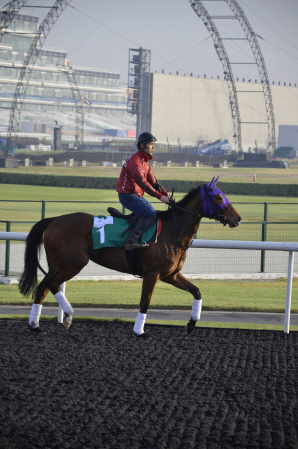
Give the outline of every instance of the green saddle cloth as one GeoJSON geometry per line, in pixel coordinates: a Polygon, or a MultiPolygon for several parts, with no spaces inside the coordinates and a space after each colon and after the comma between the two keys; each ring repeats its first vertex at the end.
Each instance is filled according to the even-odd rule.
{"type": "MultiPolygon", "coordinates": [[[[126,219],[111,217],[113,216],[104,216],[100,215],[98,216],[94,216],[92,231],[93,247],[94,250],[100,249],[106,247],[124,247],[129,233],[125,233],[124,236],[120,236],[129,226],[126,219]]],[[[156,235],[156,230],[157,226],[155,222],[152,226],[145,231],[139,242],[143,241],[147,243],[156,235]]]]}

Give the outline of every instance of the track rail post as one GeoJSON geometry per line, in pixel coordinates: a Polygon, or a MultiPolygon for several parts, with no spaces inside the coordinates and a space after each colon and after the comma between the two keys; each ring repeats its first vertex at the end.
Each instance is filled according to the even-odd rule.
{"type": "MultiPolygon", "coordinates": [[[[9,276],[10,266],[10,240],[6,240],[5,251],[5,277],[7,277],[9,276]]],[[[11,222],[9,221],[7,221],[6,226],[6,232],[10,232],[11,228],[11,222]]]]}
{"type": "Polygon", "coordinates": [[[291,300],[292,285],[293,273],[294,255],[294,251],[289,251],[288,267],[287,280],[286,304],[285,309],[285,311],[284,333],[289,333],[290,323],[291,300]]]}

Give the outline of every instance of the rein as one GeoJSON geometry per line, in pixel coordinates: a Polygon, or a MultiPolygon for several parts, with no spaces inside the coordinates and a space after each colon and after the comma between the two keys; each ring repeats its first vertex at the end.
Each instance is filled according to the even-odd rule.
{"type": "MultiPolygon", "coordinates": [[[[175,245],[173,249],[176,256],[178,249],[178,245],[180,245],[184,251],[183,252],[178,264],[178,267],[185,253],[189,247],[189,245],[186,247],[183,246],[181,241],[182,233],[182,223],[181,216],[177,213],[177,209],[190,214],[196,216],[198,220],[204,217],[211,219],[218,219],[225,227],[229,222],[228,218],[224,215],[227,210],[229,210],[232,205],[231,203],[228,204],[223,208],[215,204],[213,198],[209,194],[207,184],[200,188],[200,192],[202,188],[204,191],[204,197],[206,200],[206,213],[202,213],[198,214],[190,210],[177,205],[175,203],[172,199],[170,206],[172,207],[174,220],[174,224],[177,237],[175,245]],[[216,205],[220,210],[217,214],[214,208],[216,205]],[[209,203],[211,206],[211,212],[209,209],[209,203]],[[177,216],[178,215],[179,222],[178,224],[177,216]]],[[[173,191],[172,196],[173,198],[173,191]]]]}
{"type": "Polygon", "coordinates": [[[198,214],[190,210],[189,210],[177,205],[176,205],[172,200],[171,205],[173,212],[175,230],[177,235],[176,243],[173,249],[176,256],[177,254],[177,250],[178,244],[182,247],[184,251],[179,261],[178,265],[178,267],[183,257],[189,246],[185,248],[182,244],[181,240],[182,232],[182,226],[181,217],[177,212],[176,210],[178,209],[196,216],[199,220],[201,219],[203,215],[202,214],[198,214]],[[177,216],[178,214],[179,222],[179,228],[178,230],[177,216]]]}

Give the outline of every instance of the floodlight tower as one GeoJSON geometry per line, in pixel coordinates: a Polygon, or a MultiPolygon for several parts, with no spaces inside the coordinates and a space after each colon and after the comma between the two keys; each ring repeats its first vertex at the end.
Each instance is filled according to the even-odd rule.
{"type": "Polygon", "coordinates": [[[137,136],[142,132],[147,131],[143,128],[144,124],[142,115],[148,110],[149,104],[149,83],[144,81],[148,78],[149,79],[150,70],[151,50],[146,50],[141,47],[138,49],[129,49],[129,59],[128,82],[128,99],[127,110],[129,113],[137,115],[137,136]]]}

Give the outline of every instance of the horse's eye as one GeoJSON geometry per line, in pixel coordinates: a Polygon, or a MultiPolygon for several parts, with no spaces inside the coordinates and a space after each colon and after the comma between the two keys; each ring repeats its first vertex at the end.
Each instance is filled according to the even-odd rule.
{"type": "Polygon", "coordinates": [[[223,200],[222,196],[219,194],[215,195],[214,197],[217,201],[222,202],[223,200]]]}

